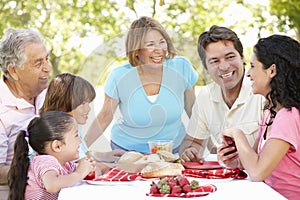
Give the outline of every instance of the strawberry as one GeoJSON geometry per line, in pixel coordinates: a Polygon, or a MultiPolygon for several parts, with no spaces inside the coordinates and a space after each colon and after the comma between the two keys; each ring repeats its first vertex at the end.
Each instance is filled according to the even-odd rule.
{"type": "Polygon", "coordinates": [[[159,189],[159,193],[164,194],[169,194],[171,189],[169,185],[167,184],[163,184],[161,188],[159,189]]]}
{"type": "Polygon", "coordinates": [[[178,183],[177,179],[173,179],[175,178],[169,180],[168,185],[172,188],[174,186],[178,185],[178,183]]]}
{"type": "Polygon", "coordinates": [[[170,179],[167,177],[163,177],[165,178],[161,178],[157,185],[158,185],[159,190],[163,185],[164,185],[169,183],[170,179]]]}
{"type": "Polygon", "coordinates": [[[152,183],[154,184],[151,184],[150,190],[150,194],[159,194],[159,190],[156,184],[152,183]]]}
{"type": "Polygon", "coordinates": [[[191,192],[192,192],[192,188],[191,185],[187,184],[185,184],[182,188],[182,192],[186,193],[191,192]]]}
{"type": "Polygon", "coordinates": [[[193,190],[198,188],[199,186],[199,182],[195,180],[192,180],[190,184],[192,189],[193,190]]]}
{"type": "Polygon", "coordinates": [[[190,183],[188,179],[184,176],[179,176],[177,177],[178,183],[182,188],[184,185],[189,185],[190,183]]]}
{"type": "Polygon", "coordinates": [[[181,188],[179,185],[174,185],[171,189],[171,194],[180,194],[182,189],[181,188]]]}

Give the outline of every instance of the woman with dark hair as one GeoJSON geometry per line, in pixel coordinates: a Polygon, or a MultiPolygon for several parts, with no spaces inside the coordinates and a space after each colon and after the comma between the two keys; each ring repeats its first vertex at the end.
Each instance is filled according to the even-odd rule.
{"type": "Polygon", "coordinates": [[[239,167],[245,169],[253,181],[263,181],[290,200],[299,199],[300,193],[299,187],[300,177],[300,83],[300,46],[299,42],[287,36],[279,35],[273,35],[269,37],[260,39],[254,47],[251,63],[251,67],[247,74],[250,78],[252,82],[253,93],[263,95],[266,99],[265,112],[260,127],[257,139],[253,149],[250,146],[241,130],[233,127],[225,130],[222,136],[224,144],[218,148],[218,160],[229,167],[239,167]],[[225,154],[236,148],[237,152],[225,156],[225,154]],[[234,142],[236,146],[230,147],[234,142]]]}

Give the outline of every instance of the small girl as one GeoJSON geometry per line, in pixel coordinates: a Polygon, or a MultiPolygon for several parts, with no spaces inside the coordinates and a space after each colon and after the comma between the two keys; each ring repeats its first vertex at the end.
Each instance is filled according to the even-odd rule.
{"type": "Polygon", "coordinates": [[[123,155],[124,151],[119,149],[114,150],[109,152],[100,152],[90,151],[86,145],[81,132],[82,127],[81,126],[86,124],[90,110],[90,104],[94,99],[96,95],[94,87],[86,80],[78,76],[68,73],[64,73],[60,74],[53,78],[49,85],[46,95],[44,103],[40,111],[41,113],[47,111],[56,110],[66,112],[71,115],[75,118],[78,124],[79,135],[81,139],[80,154],[80,158],[87,157],[85,156],[92,157],[97,161],[108,162],[114,162],[118,160],[121,155],[123,155]]]}
{"type": "Polygon", "coordinates": [[[56,111],[50,111],[41,114],[39,117],[36,117],[30,121],[26,131],[21,131],[17,136],[14,147],[14,157],[9,171],[8,182],[10,190],[9,197],[10,200],[21,200],[26,199],[57,200],[59,191],[63,188],[70,187],[87,176],[91,172],[95,170],[95,166],[93,161],[88,159],[83,159],[79,160],[77,165],[72,161],[79,158],[79,151],[78,151],[81,141],[78,135],[77,124],[74,118],[70,115],[64,112],[56,111]],[[29,152],[28,143],[36,153],[36,155],[30,163],[28,155],[29,152]],[[28,136],[28,142],[26,139],[28,136]]]}

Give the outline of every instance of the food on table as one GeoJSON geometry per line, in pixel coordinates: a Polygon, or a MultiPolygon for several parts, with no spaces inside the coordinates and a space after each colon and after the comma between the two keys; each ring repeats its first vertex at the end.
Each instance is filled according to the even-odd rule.
{"type": "Polygon", "coordinates": [[[165,161],[157,154],[148,154],[150,155],[145,155],[141,158],[133,163],[136,163],[134,164],[147,163],[156,162],[160,162],[165,161]]]}
{"type": "Polygon", "coordinates": [[[140,159],[144,156],[143,154],[135,151],[128,151],[126,152],[122,155],[118,161],[119,164],[128,163],[133,163],[140,159]]]}
{"type": "Polygon", "coordinates": [[[180,163],[180,157],[169,152],[164,150],[160,150],[155,153],[147,154],[144,155],[138,152],[134,151],[129,151],[124,153],[120,158],[118,162],[118,164],[130,163],[135,164],[149,163],[156,162],[176,162],[180,163]]]}
{"type": "Polygon", "coordinates": [[[155,153],[159,155],[161,159],[167,162],[176,162],[180,163],[181,162],[180,157],[168,151],[163,150],[159,150],[155,153]]]}
{"type": "Polygon", "coordinates": [[[158,153],[153,153],[144,155],[138,152],[134,151],[129,151],[123,154],[120,158],[116,166],[119,168],[124,170],[128,172],[141,172],[141,176],[145,178],[155,178],[165,176],[174,176],[181,175],[182,171],[185,168],[181,164],[179,156],[173,154],[164,150],[160,150],[156,152],[158,153]]]}
{"type": "Polygon", "coordinates": [[[150,153],[155,153],[160,150],[169,151],[167,152],[172,152],[173,141],[169,141],[160,140],[156,141],[149,141],[148,143],[150,151],[150,153]]]}
{"type": "Polygon", "coordinates": [[[175,176],[180,175],[182,174],[182,170],[184,170],[184,166],[178,163],[162,162],[154,162],[146,165],[141,171],[141,176],[145,178],[155,178],[169,176],[175,176]]]}
{"type": "Polygon", "coordinates": [[[182,175],[178,175],[180,176],[164,177],[162,178],[156,183],[153,181],[150,186],[150,194],[176,194],[193,192],[197,192],[197,190],[199,187],[200,186],[198,181],[194,180],[190,181],[184,176],[182,175]]]}

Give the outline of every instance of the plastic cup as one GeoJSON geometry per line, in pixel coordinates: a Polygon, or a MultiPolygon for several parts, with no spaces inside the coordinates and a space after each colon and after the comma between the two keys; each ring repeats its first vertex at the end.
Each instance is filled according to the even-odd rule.
{"type": "Polygon", "coordinates": [[[162,150],[167,151],[172,153],[172,151],[173,141],[171,140],[157,140],[155,141],[149,141],[148,144],[149,145],[150,153],[155,153],[159,150],[162,150]]]}

